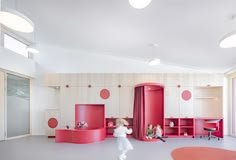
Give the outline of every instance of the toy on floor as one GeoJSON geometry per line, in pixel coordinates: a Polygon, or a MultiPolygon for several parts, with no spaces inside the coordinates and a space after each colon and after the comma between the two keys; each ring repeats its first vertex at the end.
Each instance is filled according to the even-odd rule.
{"type": "Polygon", "coordinates": [[[117,139],[118,148],[121,152],[121,154],[119,156],[119,160],[123,160],[127,158],[126,154],[128,151],[133,149],[133,148],[132,144],[131,144],[126,136],[128,135],[126,134],[131,134],[132,132],[132,128],[128,129],[125,125],[128,125],[128,122],[124,119],[119,118],[117,119],[116,120],[116,127],[117,127],[114,131],[114,136],[118,138],[117,139]]]}

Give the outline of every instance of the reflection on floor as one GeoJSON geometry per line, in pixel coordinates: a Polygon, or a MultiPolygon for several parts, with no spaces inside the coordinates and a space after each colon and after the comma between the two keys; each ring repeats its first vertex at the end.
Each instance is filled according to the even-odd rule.
{"type": "MultiPolygon", "coordinates": [[[[5,141],[0,142],[0,160],[7,160],[47,160],[117,160],[118,151],[115,138],[108,138],[102,142],[91,144],[81,144],[59,143],[55,143],[54,139],[49,139],[45,136],[32,136],[23,138],[5,141]]],[[[195,138],[168,138],[164,144],[160,141],[156,142],[148,142],[138,141],[134,139],[129,138],[135,149],[127,153],[127,160],[172,160],[171,153],[174,149],[181,147],[194,146],[213,147],[227,149],[236,151],[236,138],[227,136],[225,138],[218,141],[217,139],[207,140],[207,138],[203,138],[201,139],[197,137],[195,138]]]]}

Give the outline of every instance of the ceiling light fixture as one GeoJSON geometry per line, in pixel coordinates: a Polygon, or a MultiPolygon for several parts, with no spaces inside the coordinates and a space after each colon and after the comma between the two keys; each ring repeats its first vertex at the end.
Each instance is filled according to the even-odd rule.
{"type": "Polygon", "coordinates": [[[135,8],[140,9],[142,9],[146,7],[150,4],[152,0],[129,0],[130,5],[135,8]]]}
{"type": "MultiPolygon", "coordinates": [[[[225,35],[220,41],[219,46],[222,48],[231,48],[236,47],[236,31],[234,31],[230,33],[225,35]]],[[[232,22],[233,24],[236,18],[236,15],[232,15],[230,19],[232,22]]]]}
{"type": "Polygon", "coordinates": [[[28,33],[33,32],[34,28],[34,25],[32,21],[28,18],[22,14],[18,12],[15,10],[8,9],[4,9],[0,11],[0,23],[9,28],[16,31],[28,33]]]}
{"type": "Polygon", "coordinates": [[[222,48],[231,48],[236,47],[236,32],[235,31],[231,33],[226,35],[220,42],[219,46],[222,48]]]}
{"type": "Polygon", "coordinates": [[[156,58],[154,59],[151,60],[151,62],[150,60],[148,64],[152,66],[160,64],[160,59],[156,58]]]}

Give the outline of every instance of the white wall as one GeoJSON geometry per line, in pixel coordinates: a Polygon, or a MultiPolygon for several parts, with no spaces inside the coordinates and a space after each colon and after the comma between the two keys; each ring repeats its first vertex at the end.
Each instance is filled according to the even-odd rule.
{"type": "Polygon", "coordinates": [[[0,68],[14,72],[25,75],[30,77],[34,77],[35,75],[35,62],[32,60],[18,54],[11,51],[0,46],[0,68]]]}

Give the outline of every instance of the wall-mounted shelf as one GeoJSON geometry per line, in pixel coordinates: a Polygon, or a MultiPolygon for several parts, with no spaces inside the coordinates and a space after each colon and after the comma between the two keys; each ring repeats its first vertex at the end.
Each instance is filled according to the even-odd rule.
{"type": "Polygon", "coordinates": [[[195,99],[212,99],[217,100],[219,98],[217,97],[195,97],[195,99]]]}

